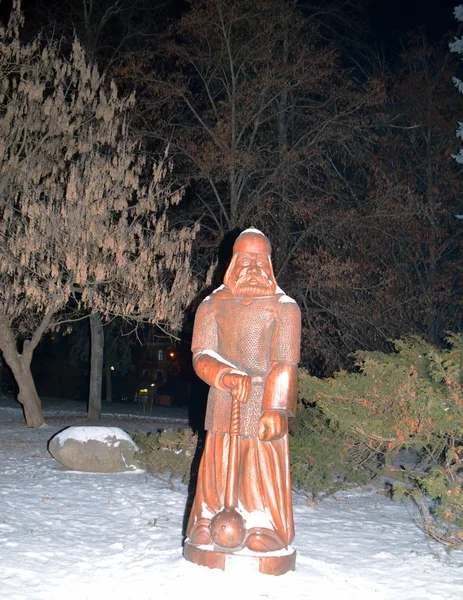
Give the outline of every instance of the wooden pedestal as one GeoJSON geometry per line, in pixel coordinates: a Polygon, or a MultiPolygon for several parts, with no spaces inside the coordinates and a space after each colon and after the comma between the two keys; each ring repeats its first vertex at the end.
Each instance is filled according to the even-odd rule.
{"type": "Polygon", "coordinates": [[[296,551],[292,549],[285,551],[262,553],[251,552],[247,550],[243,550],[236,552],[232,552],[225,550],[221,550],[213,546],[197,546],[186,540],[184,547],[184,558],[189,561],[199,565],[223,570],[244,571],[248,572],[252,571],[272,575],[282,575],[291,570],[295,570],[296,556],[296,551]]]}

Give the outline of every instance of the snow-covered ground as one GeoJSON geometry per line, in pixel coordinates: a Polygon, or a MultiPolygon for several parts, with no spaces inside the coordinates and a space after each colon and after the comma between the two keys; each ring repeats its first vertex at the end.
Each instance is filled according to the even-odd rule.
{"type": "MultiPolygon", "coordinates": [[[[0,600],[161,600],[165,598],[238,599],[256,598],[296,600],[300,598],[350,600],[461,600],[463,596],[463,550],[447,552],[443,546],[428,539],[416,526],[404,505],[394,503],[374,487],[337,494],[311,507],[303,495],[294,495],[297,561],[296,571],[277,577],[253,573],[222,572],[191,564],[182,558],[182,526],[188,489],[179,481],[169,482],[168,476],[153,476],[145,473],[87,474],[63,470],[47,451],[47,441],[58,431],[69,425],[83,424],[74,413],[49,407],[47,414],[48,425],[38,430],[25,428],[20,409],[0,398],[0,600]]],[[[117,417],[105,416],[101,425],[113,425],[126,429],[142,428],[127,415],[117,417]]],[[[153,430],[167,424],[169,412],[142,421],[144,430],[153,430]]],[[[183,416],[175,415],[174,427],[186,422],[183,416]]]]}

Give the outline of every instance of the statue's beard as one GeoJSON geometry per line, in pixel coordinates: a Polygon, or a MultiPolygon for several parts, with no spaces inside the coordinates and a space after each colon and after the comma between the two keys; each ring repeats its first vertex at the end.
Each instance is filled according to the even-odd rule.
{"type": "Polygon", "coordinates": [[[254,275],[245,274],[240,277],[232,284],[231,289],[232,293],[241,296],[249,297],[269,295],[274,292],[275,287],[272,281],[264,274],[254,275]],[[253,284],[249,282],[253,280],[253,284]]]}

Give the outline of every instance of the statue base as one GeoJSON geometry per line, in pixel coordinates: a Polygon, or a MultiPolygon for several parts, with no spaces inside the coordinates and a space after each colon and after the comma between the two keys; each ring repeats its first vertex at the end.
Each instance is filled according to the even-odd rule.
{"type": "Polygon", "coordinates": [[[290,547],[286,550],[275,552],[262,553],[252,552],[246,549],[233,552],[225,549],[221,549],[216,546],[200,546],[192,544],[187,538],[184,545],[184,550],[183,554],[185,559],[196,564],[210,568],[220,569],[224,571],[249,572],[258,572],[271,575],[282,575],[289,571],[294,571],[296,562],[296,551],[290,547]]]}

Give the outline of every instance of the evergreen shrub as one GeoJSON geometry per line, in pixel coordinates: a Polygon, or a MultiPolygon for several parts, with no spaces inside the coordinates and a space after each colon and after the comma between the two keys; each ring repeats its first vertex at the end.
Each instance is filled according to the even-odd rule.
{"type": "Polygon", "coordinates": [[[168,429],[147,434],[139,431],[131,431],[129,434],[141,450],[136,454],[136,458],[139,462],[148,472],[155,473],[163,473],[170,472],[172,477],[180,476],[184,483],[188,483],[190,479],[192,462],[197,446],[198,436],[189,429],[182,430],[168,429]]]}
{"type": "Polygon", "coordinates": [[[419,524],[429,533],[444,543],[460,543],[463,538],[463,393],[463,335],[449,335],[445,348],[437,348],[417,335],[393,342],[394,353],[356,352],[353,370],[339,372],[332,378],[318,379],[301,368],[299,379],[299,410],[291,431],[292,478],[295,485],[307,488],[315,495],[332,491],[349,481],[366,481],[382,474],[398,481],[392,488],[396,497],[405,495],[414,501],[420,510],[419,524]],[[413,449],[414,463],[404,468],[397,457],[413,449]],[[431,505],[425,502],[425,497],[433,501],[431,505]]]}

